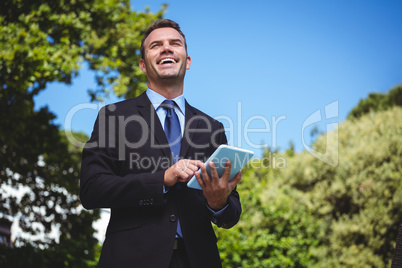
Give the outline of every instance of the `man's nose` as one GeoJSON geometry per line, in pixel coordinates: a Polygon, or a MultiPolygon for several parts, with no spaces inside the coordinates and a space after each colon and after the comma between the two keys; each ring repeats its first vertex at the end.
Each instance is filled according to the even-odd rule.
{"type": "Polygon", "coordinates": [[[171,52],[172,52],[171,45],[170,46],[169,42],[164,42],[166,43],[163,43],[162,49],[162,53],[171,52]]]}

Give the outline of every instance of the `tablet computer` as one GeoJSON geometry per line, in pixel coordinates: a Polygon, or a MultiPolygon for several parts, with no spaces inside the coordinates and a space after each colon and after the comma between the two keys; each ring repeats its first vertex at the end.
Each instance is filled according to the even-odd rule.
{"type": "MultiPolygon", "coordinates": [[[[205,163],[207,172],[210,177],[211,173],[208,163],[212,161],[214,163],[220,178],[222,176],[225,168],[225,164],[227,160],[231,160],[231,169],[230,176],[229,180],[232,180],[235,176],[246,164],[251,158],[254,154],[254,152],[240,148],[230,146],[226,145],[220,145],[215,151],[208,159],[205,163]]],[[[188,187],[196,189],[202,190],[195,176],[195,174],[187,184],[188,187]]]]}

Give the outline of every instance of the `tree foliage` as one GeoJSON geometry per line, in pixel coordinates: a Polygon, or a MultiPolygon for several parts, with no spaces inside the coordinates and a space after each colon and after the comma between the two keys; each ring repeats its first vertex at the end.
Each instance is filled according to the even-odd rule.
{"type": "Polygon", "coordinates": [[[305,151],[297,154],[277,153],[273,157],[286,159],[286,168],[279,168],[274,165],[265,165],[261,162],[272,159],[272,152],[266,152],[265,157],[245,171],[238,190],[242,199],[243,213],[239,224],[230,230],[217,230],[221,252],[221,257],[225,267],[390,267],[398,227],[402,220],[402,125],[402,107],[394,107],[384,111],[370,112],[355,120],[348,120],[340,125],[338,129],[326,134],[321,134],[313,144],[315,150],[325,152],[328,140],[334,137],[339,138],[339,166],[333,167],[321,161],[305,151]]]}
{"type": "MultiPolygon", "coordinates": [[[[402,122],[397,119],[402,117],[402,109],[395,107],[383,112],[369,113],[358,121],[347,121],[339,127],[339,165],[335,168],[328,166],[306,153],[301,154],[292,164],[297,170],[288,170],[285,175],[284,184],[294,186],[306,195],[310,201],[311,212],[320,224],[319,239],[320,243],[318,247],[314,248],[314,253],[318,259],[317,267],[329,266],[334,267],[387,267],[391,261],[398,226],[402,221],[402,177],[401,173],[402,153],[402,122]]],[[[316,144],[318,150],[325,150],[325,140],[322,136],[316,144]]]]}
{"type": "Polygon", "coordinates": [[[379,93],[373,93],[369,94],[368,98],[361,100],[357,106],[352,109],[348,116],[348,119],[357,118],[361,117],[361,116],[370,112],[385,110],[390,108],[394,106],[402,106],[402,85],[398,85],[390,90],[387,94],[379,93]]]}
{"type": "Polygon", "coordinates": [[[54,1],[32,0],[5,0],[0,3],[0,181],[0,217],[12,220],[17,218],[22,232],[17,238],[15,245],[21,249],[5,249],[0,252],[0,263],[2,267],[33,267],[32,260],[41,267],[87,267],[93,261],[97,242],[93,235],[92,221],[99,217],[99,211],[88,212],[82,209],[78,197],[78,180],[81,156],[80,149],[70,145],[59,126],[53,123],[54,115],[45,107],[34,110],[34,97],[53,81],[71,84],[73,77],[76,76],[83,62],[87,62],[89,67],[96,72],[98,87],[91,92],[92,100],[101,97],[112,89],[117,96],[136,96],[146,88],[144,75],[140,74],[138,65],[140,42],[144,30],[155,20],[163,15],[165,6],[157,13],[131,11],[129,0],[72,0],[54,1]],[[29,256],[36,256],[28,259],[19,258],[19,253],[29,256]]]}

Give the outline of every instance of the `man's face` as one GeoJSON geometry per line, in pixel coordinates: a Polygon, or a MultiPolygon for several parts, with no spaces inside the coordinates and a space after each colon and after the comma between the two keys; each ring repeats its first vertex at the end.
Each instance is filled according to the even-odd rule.
{"type": "Polygon", "coordinates": [[[147,74],[148,80],[150,84],[159,82],[164,79],[175,79],[179,78],[183,81],[186,70],[190,68],[191,62],[191,58],[187,54],[185,47],[185,40],[175,29],[166,27],[157,29],[151,32],[144,42],[144,59],[140,59],[140,67],[143,72],[147,74]]]}

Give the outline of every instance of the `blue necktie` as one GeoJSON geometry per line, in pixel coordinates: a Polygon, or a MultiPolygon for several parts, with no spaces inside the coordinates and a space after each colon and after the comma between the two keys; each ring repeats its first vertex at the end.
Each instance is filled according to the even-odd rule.
{"type": "MultiPolygon", "coordinates": [[[[161,105],[167,112],[164,125],[164,131],[170,147],[174,163],[178,161],[180,152],[182,138],[181,133],[180,123],[177,115],[174,110],[175,102],[171,100],[165,100],[161,105]]],[[[176,236],[183,237],[182,235],[180,223],[179,218],[176,232],[176,236]]]]}
{"type": "Polygon", "coordinates": [[[173,158],[174,163],[178,161],[180,152],[182,136],[181,135],[181,129],[179,119],[175,111],[174,110],[175,102],[171,100],[165,100],[161,105],[167,112],[164,125],[164,131],[169,144],[170,148],[173,158]]]}

